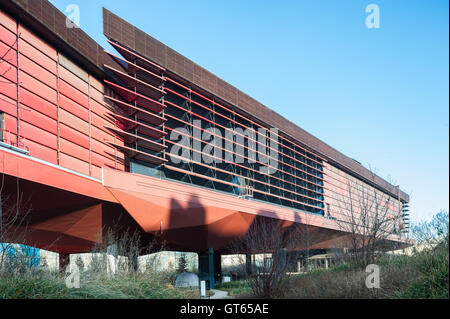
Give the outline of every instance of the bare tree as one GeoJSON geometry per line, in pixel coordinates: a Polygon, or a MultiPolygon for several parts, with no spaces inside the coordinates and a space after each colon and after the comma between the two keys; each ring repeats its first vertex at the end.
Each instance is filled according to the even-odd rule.
{"type": "Polygon", "coordinates": [[[20,192],[20,187],[19,180],[17,177],[16,190],[16,195],[10,193],[6,194],[4,190],[5,180],[5,175],[1,173],[0,182],[0,272],[9,271],[20,272],[32,267],[34,265],[30,260],[32,251],[30,247],[25,246],[30,234],[30,229],[28,226],[28,217],[31,211],[30,205],[25,199],[24,194],[20,192]],[[24,244],[22,246],[17,244],[24,244]]]}
{"type": "Polygon", "coordinates": [[[423,221],[417,222],[413,224],[411,230],[413,238],[416,242],[416,243],[421,245],[425,248],[431,249],[437,246],[438,244],[446,242],[448,246],[449,236],[449,214],[446,210],[441,210],[433,216],[430,221],[423,221]]]}
{"type": "Polygon", "coordinates": [[[189,271],[188,270],[186,256],[184,253],[182,253],[178,260],[177,271],[177,273],[181,273],[189,271]]]}
{"type": "Polygon", "coordinates": [[[245,236],[231,244],[231,252],[237,256],[235,260],[240,264],[248,264],[245,268],[246,277],[254,295],[260,298],[266,298],[281,297],[285,290],[290,274],[288,271],[292,263],[296,263],[302,249],[306,248],[305,229],[300,223],[292,223],[286,227],[286,221],[262,217],[258,216],[253,222],[245,236]],[[253,261],[248,263],[249,256],[253,256],[253,261]]]}
{"type": "Polygon", "coordinates": [[[102,240],[97,242],[93,249],[90,252],[89,269],[93,275],[102,275],[107,273],[111,274],[122,273],[131,273],[138,268],[137,259],[142,250],[140,233],[136,230],[133,231],[128,228],[126,229],[121,229],[118,223],[110,227],[105,227],[102,231],[102,240]]]}
{"type": "MultiPolygon", "coordinates": [[[[90,252],[88,262],[89,266],[87,267],[94,276],[99,275],[103,275],[107,273],[110,275],[121,273],[122,274],[135,274],[139,268],[138,259],[139,256],[151,253],[159,252],[164,249],[164,242],[160,242],[156,233],[151,241],[142,238],[142,232],[138,229],[123,226],[122,215],[117,218],[111,226],[105,226],[98,235],[102,240],[96,240],[97,243],[90,252]]],[[[157,257],[151,259],[151,265],[146,265],[142,270],[155,270],[152,266],[156,266],[157,257]]]]}
{"type": "Polygon", "coordinates": [[[355,182],[348,181],[346,195],[342,196],[336,201],[338,209],[338,215],[336,221],[341,231],[347,233],[349,240],[345,242],[351,253],[351,257],[357,265],[366,265],[374,262],[380,253],[394,243],[393,239],[399,239],[398,235],[401,227],[400,220],[401,217],[399,203],[391,196],[363,183],[359,184],[355,182]]]}

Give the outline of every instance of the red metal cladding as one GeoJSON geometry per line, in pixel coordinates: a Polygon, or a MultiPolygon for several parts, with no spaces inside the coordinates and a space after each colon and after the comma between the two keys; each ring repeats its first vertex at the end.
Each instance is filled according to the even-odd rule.
{"type": "Polygon", "coordinates": [[[4,129],[8,131],[10,133],[8,134],[13,134],[15,137],[17,134],[17,120],[16,116],[8,114],[9,113],[4,113],[3,116],[4,125],[4,129]]]}
{"type": "Polygon", "coordinates": [[[110,113],[110,115],[114,117],[124,124],[125,130],[134,130],[134,129],[141,133],[154,138],[159,139],[166,135],[167,133],[158,129],[152,127],[141,122],[136,121],[124,116],[120,115],[116,113],[110,113]]]}
{"type": "Polygon", "coordinates": [[[0,55],[2,63],[7,63],[15,67],[17,66],[17,53],[15,48],[10,46],[4,42],[3,43],[0,39],[0,55]]]}
{"type": "Polygon", "coordinates": [[[58,162],[57,156],[57,152],[55,149],[47,147],[37,142],[28,139],[23,142],[29,152],[29,154],[36,155],[41,159],[45,161],[49,162],[53,164],[57,164],[58,162]]]}
{"type": "Polygon", "coordinates": [[[17,49],[17,38],[16,33],[11,31],[4,26],[2,25],[0,25],[0,35],[1,33],[0,41],[15,50],[17,49]]]}
{"type": "Polygon", "coordinates": [[[104,67],[109,70],[124,84],[129,88],[136,88],[136,92],[152,98],[157,100],[163,96],[165,92],[159,88],[149,84],[118,70],[107,65],[104,67]]]}
{"type": "Polygon", "coordinates": [[[73,101],[79,104],[84,107],[84,108],[89,109],[88,96],[74,87],[70,84],[60,79],[59,82],[59,92],[67,97],[73,101]]]}
{"type": "Polygon", "coordinates": [[[67,98],[64,94],[60,94],[59,99],[59,106],[73,115],[78,117],[87,122],[89,122],[89,109],[80,104],[75,102],[71,99],[67,98]]]}
{"type": "Polygon", "coordinates": [[[15,33],[16,31],[17,25],[15,20],[3,11],[0,11],[0,25],[4,27],[8,30],[15,33]]]}
{"type": "MultiPolygon", "coordinates": [[[[11,85],[11,84],[17,83],[17,64],[16,39],[16,35],[1,25],[0,26],[0,82],[11,85]]],[[[6,85],[2,85],[0,93],[3,93],[3,87],[6,85]]]]}
{"type": "Polygon", "coordinates": [[[104,96],[113,102],[121,109],[126,113],[131,116],[137,114],[138,118],[150,124],[158,126],[167,121],[166,119],[154,113],[149,112],[143,109],[108,96],[104,96]]]}
{"type": "Polygon", "coordinates": [[[25,41],[21,41],[20,44],[20,53],[27,57],[31,60],[35,62],[42,67],[48,71],[56,75],[57,73],[57,64],[55,60],[49,57],[27,42],[25,41]]]}
{"type": "MultiPolygon", "coordinates": [[[[338,230],[336,223],[318,216],[294,211],[286,207],[276,206],[266,203],[239,199],[234,196],[192,186],[188,186],[174,182],[141,175],[117,172],[113,170],[104,169],[104,184],[127,211],[146,232],[160,232],[167,241],[173,243],[177,242],[182,249],[192,249],[196,251],[208,245],[217,248],[223,248],[237,237],[242,236],[247,232],[253,219],[258,216],[274,218],[290,222],[300,222],[313,226],[338,230]],[[187,231],[191,234],[192,240],[185,236],[187,231]],[[153,214],[148,214],[149,210],[153,214]]],[[[328,248],[332,241],[325,243],[323,248],[328,248]]],[[[319,248],[321,243],[317,243],[319,248]]]]}
{"type": "Polygon", "coordinates": [[[2,81],[0,81],[0,94],[1,94],[11,99],[16,100],[17,100],[17,88],[16,84],[2,77],[0,77],[1,80],[2,78],[2,81]]]}
{"type": "Polygon", "coordinates": [[[6,62],[0,64],[0,72],[1,76],[0,77],[1,81],[5,83],[10,85],[14,85],[17,84],[17,69],[13,66],[6,62]]]}
{"type": "Polygon", "coordinates": [[[156,113],[160,113],[167,106],[159,102],[149,98],[145,96],[130,90],[113,83],[105,79],[105,83],[115,90],[117,94],[118,94],[128,102],[132,102],[136,101],[137,104],[150,110],[156,113]]]}
{"type": "Polygon", "coordinates": [[[79,172],[85,175],[89,175],[89,163],[85,161],[79,159],[67,154],[61,152],[60,155],[60,165],[63,167],[68,168],[77,172],[79,172]]]}
{"type": "Polygon", "coordinates": [[[134,158],[148,163],[158,165],[162,164],[167,161],[167,160],[160,158],[162,157],[155,156],[151,154],[135,149],[125,146],[114,143],[109,143],[119,149],[124,153],[130,158],[134,158]]]}
{"type": "Polygon", "coordinates": [[[5,114],[8,114],[15,117],[17,113],[17,105],[16,101],[0,93],[0,111],[5,114]]]}
{"type": "Polygon", "coordinates": [[[117,61],[128,74],[136,74],[138,75],[146,78],[150,84],[155,85],[157,85],[162,82],[166,81],[166,79],[159,75],[151,71],[133,63],[127,60],[117,56],[105,50],[104,52],[111,56],[111,57],[117,61]]]}
{"type": "Polygon", "coordinates": [[[75,143],[82,147],[83,147],[87,150],[89,150],[90,145],[89,140],[89,136],[78,131],[73,129],[70,127],[62,123],[60,123],[59,130],[59,134],[60,138],[63,138],[73,143],[75,143]]]}
{"type": "Polygon", "coordinates": [[[32,158],[0,150],[0,169],[2,173],[11,176],[15,176],[25,181],[36,183],[36,187],[40,184],[59,189],[101,200],[116,202],[113,196],[105,189],[101,186],[101,182],[92,180],[74,172],[67,171],[57,167],[48,165],[32,158]]]}
{"type": "Polygon", "coordinates": [[[112,134],[105,128],[108,126],[114,125],[114,120],[113,120],[106,115],[111,111],[105,109],[102,115],[101,116],[91,112],[91,136],[100,140],[104,137],[107,137],[112,134]]]}
{"type": "Polygon", "coordinates": [[[143,57],[132,52],[121,45],[108,39],[108,43],[112,45],[122,56],[126,58],[126,60],[134,62],[137,60],[139,60],[160,71],[165,71],[166,69],[155,63],[143,57]]]}
{"type": "Polygon", "coordinates": [[[28,140],[31,140],[53,149],[57,150],[58,146],[57,145],[57,136],[33,125],[23,121],[20,121],[20,135],[24,137],[28,140]]]}
{"type": "Polygon", "coordinates": [[[114,141],[114,138],[104,138],[100,141],[92,137],[91,142],[92,150],[100,155],[104,156],[105,157],[110,158],[110,154],[109,156],[108,154],[114,153],[114,148],[107,144],[109,140],[110,141],[114,141]]]}
{"type": "Polygon", "coordinates": [[[19,87],[20,102],[30,108],[36,110],[45,115],[57,121],[57,108],[56,104],[54,104],[44,99],[22,87],[19,87]]]}
{"type": "Polygon", "coordinates": [[[35,48],[46,55],[50,58],[55,61],[57,60],[57,50],[38,36],[32,31],[20,24],[19,26],[19,30],[20,38],[24,40],[34,47],[35,48]]]}
{"type": "Polygon", "coordinates": [[[137,143],[137,145],[143,147],[152,151],[159,152],[168,147],[164,145],[153,141],[138,135],[132,134],[120,129],[112,127],[108,128],[113,131],[123,139],[126,143],[130,144],[137,143]]]}
{"type": "Polygon", "coordinates": [[[88,135],[89,133],[89,123],[68,112],[61,108],[59,110],[59,122],[71,127],[72,128],[84,134],[88,135]]]}
{"type": "Polygon", "coordinates": [[[57,90],[57,83],[55,74],[48,71],[39,65],[37,60],[33,60],[21,54],[20,54],[19,58],[20,70],[21,70],[34,77],[38,77],[39,81],[54,90],[57,90]]]}
{"type": "Polygon", "coordinates": [[[85,148],[63,138],[60,138],[59,144],[60,148],[60,152],[64,153],[71,156],[83,161],[87,163],[89,163],[89,148],[85,148]]]}
{"type": "MultiPolygon", "coordinates": [[[[80,78],[71,71],[67,70],[64,66],[60,65],[58,74],[60,79],[70,84],[70,86],[78,90],[76,97],[80,96],[81,97],[80,93],[86,96],[88,96],[89,84],[84,80],[80,78]]],[[[72,95],[68,96],[72,98],[72,95]]],[[[76,98],[75,101],[77,100],[76,98]]]]}
{"type": "MultiPolygon", "coordinates": [[[[109,151],[110,150],[103,152],[100,151],[99,153],[95,152],[91,152],[91,161],[92,165],[95,165],[99,167],[109,167],[121,170],[123,170],[123,157],[119,157],[120,154],[115,154],[118,152],[113,148],[109,151]]],[[[113,142],[109,142],[107,143],[111,143],[113,142]]]]}
{"type": "Polygon", "coordinates": [[[58,132],[57,124],[56,120],[36,110],[34,110],[26,106],[21,103],[20,106],[20,119],[28,123],[46,131],[56,136],[58,132]]]}
{"type": "MultiPolygon", "coordinates": [[[[89,100],[90,107],[90,112],[98,116],[102,116],[104,113],[106,111],[110,109],[110,106],[106,104],[103,100],[104,97],[102,93],[101,97],[102,95],[102,100],[103,101],[99,102],[90,95],[90,102],[89,100]]],[[[95,92],[97,90],[90,90],[95,92]]]]}
{"type": "Polygon", "coordinates": [[[103,105],[103,85],[92,77],[80,78],[84,73],[76,73],[76,64],[72,71],[69,58],[63,56],[61,64],[57,63],[59,52],[30,30],[1,13],[0,28],[0,54],[3,63],[0,64],[0,72],[3,76],[0,82],[0,110],[3,114],[4,130],[3,138],[11,144],[17,144],[17,126],[20,130],[19,140],[28,150],[30,156],[69,168],[87,175],[92,171],[99,177],[99,169],[105,165],[123,169],[123,161],[120,165],[113,157],[115,149],[105,144],[107,140],[114,141],[114,135],[105,128],[113,123],[107,119],[108,108],[103,105]],[[17,87],[17,60],[19,64],[20,85],[17,87]],[[18,26],[20,36],[19,43],[15,32],[18,26]],[[95,163],[95,169],[91,170],[91,157],[95,163]],[[92,80],[92,86],[90,89],[87,80],[92,80]],[[20,123],[16,122],[19,113],[20,123]],[[20,52],[17,59],[17,47],[20,52]],[[18,95],[20,102],[16,102],[18,95]]]}
{"type": "Polygon", "coordinates": [[[20,84],[29,91],[50,102],[57,105],[57,93],[54,89],[43,83],[38,79],[22,71],[19,71],[20,84]]]}
{"type": "Polygon", "coordinates": [[[44,213],[40,216],[38,221],[34,222],[30,226],[32,230],[30,238],[27,240],[35,247],[39,247],[43,248],[50,247],[60,253],[76,253],[82,251],[86,251],[93,248],[97,244],[101,244],[101,234],[103,225],[102,214],[102,204],[98,204],[81,209],[69,211],[64,214],[55,214],[54,212],[44,213]],[[59,238],[54,241],[54,234],[59,234],[59,238]]]}

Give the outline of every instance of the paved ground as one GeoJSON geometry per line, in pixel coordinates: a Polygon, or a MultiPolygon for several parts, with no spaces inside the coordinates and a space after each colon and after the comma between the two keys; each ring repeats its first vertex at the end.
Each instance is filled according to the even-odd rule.
{"type": "Polygon", "coordinates": [[[227,295],[229,294],[225,291],[214,289],[209,290],[213,292],[215,294],[208,299],[231,299],[234,297],[227,295]]]}

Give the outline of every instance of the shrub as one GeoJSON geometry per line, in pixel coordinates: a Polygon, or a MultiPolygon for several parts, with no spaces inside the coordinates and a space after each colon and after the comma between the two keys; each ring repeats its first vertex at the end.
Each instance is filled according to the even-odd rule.
{"type": "Polygon", "coordinates": [[[367,273],[363,270],[354,269],[348,265],[344,266],[340,266],[327,270],[316,271],[296,276],[291,278],[289,288],[286,293],[285,298],[305,299],[354,299],[393,298],[398,291],[408,285],[410,278],[414,276],[414,270],[409,267],[400,267],[396,265],[388,264],[380,266],[380,289],[368,289],[365,284],[367,273]]]}
{"type": "Polygon", "coordinates": [[[176,289],[171,285],[166,283],[164,278],[159,277],[157,274],[135,273],[134,275],[125,274],[121,274],[111,278],[103,278],[99,276],[85,276],[85,272],[80,280],[80,289],[70,289],[66,287],[64,279],[47,273],[35,274],[28,273],[19,276],[9,277],[4,276],[0,277],[0,298],[5,299],[85,299],[166,299],[189,298],[199,298],[199,293],[197,289],[176,289]]]}
{"type": "Polygon", "coordinates": [[[65,285],[64,281],[58,279],[53,277],[40,277],[34,276],[27,274],[29,275],[13,276],[15,277],[4,276],[0,277],[0,299],[45,299],[70,298],[70,290],[65,285]]]}
{"type": "Polygon", "coordinates": [[[436,299],[449,298],[449,256],[448,245],[444,245],[443,247],[438,247],[432,250],[416,253],[414,264],[419,274],[417,278],[413,281],[405,292],[399,294],[398,296],[402,298],[413,298],[418,299],[429,298],[436,299]]]}

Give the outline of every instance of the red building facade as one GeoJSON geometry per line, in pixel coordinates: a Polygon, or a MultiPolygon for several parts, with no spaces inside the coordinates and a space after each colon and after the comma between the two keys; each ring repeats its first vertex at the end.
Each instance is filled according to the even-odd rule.
{"type": "Polygon", "coordinates": [[[67,28],[65,16],[45,0],[26,1],[2,0],[0,14],[0,118],[1,122],[0,167],[3,179],[4,210],[23,200],[23,208],[30,212],[28,227],[33,231],[27,237],[27,244],[67,254],[87,251],[102,240],[102,230],[118,216],[125,215],[124,222],[152,238],[157,232],[171,249],[204,252],[210,248],[223,252],[231,240],[244,235],[256,217],[275,218],[286,224],[295,222],[311,226],[325,235],[311,245],[318,249],[331,249],[337,238],[344,238],[348,235],[337,223],[346,213],[350,204],[357,211],[365,200],[387,208],[393,226],[390,240],[402,244],[407,243],[402,233],[407,227],[408,195],[248,96],[107,10],[103,12],[104,34],[116,52],[107,52],[78,28],[67,28]],[[214,139],[218,152],[205,154],[205,147],[214,139]],[[209,141],[201,138],[207,132],[209,141]],[[220,152],[222,161],[215,161],[220,152]],[[178,152],[170,152],[178,145],[178,152]],[[278,134],[270,135],[274,128],[278,134]],[[177,144],[183,139],[188,143],[177,144]]]}

